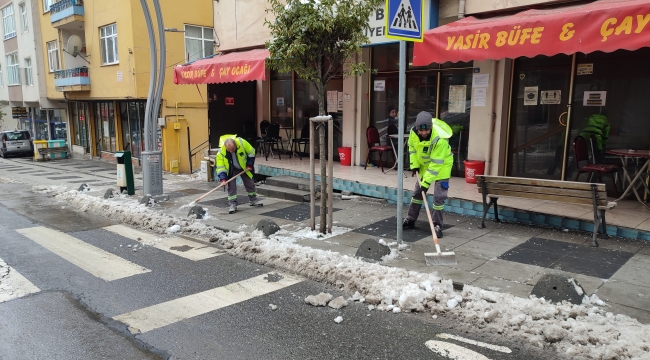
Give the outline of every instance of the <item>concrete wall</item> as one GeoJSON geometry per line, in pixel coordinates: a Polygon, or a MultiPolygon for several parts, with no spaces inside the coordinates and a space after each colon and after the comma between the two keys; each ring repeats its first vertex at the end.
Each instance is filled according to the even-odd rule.
{"type": "Polygon", "coordinates": [[[220,51],[245,48],[263,45],[264,42],[271,39],[269,30],[264,24],[265,18],[270,21],[274,18],[272,14],[265,11],[269,6],[267,0],[221,0],[220,2],[212,1],[214,9],[214,27],[220,43],[218,48],[220,51]]]}

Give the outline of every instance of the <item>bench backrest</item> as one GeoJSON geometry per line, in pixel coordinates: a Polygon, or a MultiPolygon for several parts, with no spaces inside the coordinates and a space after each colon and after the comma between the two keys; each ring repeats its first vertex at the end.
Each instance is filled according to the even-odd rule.
{"type": "Polygon", "coordinates": [[[480,175],[476,176],[479,193],[482,193],[485,186],[488,195],[509,196],[568,203],[593,205],[593,198],[592,185],[596,186],[598,201],[598,206],[607,206],[607,197],[605,188],[605,184],[598,184],[578,182],[510,177],[480,175]]]}

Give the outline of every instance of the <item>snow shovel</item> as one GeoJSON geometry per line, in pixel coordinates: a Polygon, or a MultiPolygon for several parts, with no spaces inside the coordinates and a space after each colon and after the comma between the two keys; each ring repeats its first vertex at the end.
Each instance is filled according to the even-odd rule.
{"type": "Polygon", "coordinates": [[[246,172],[246,170],[244,170],[238,174],[234,176],[230,179],[224,183],[223,183],[206,193],[195,200],[192,204],[196,204],[197,203],[204,198],[210,194],[224,186],[246,172]]]}
{"type": "MultiPolygon", "coordinates": [[[[434,242],[436,249],[436,253],[424,253],[425,261],[427,266],[446,265],[457,265],[457,262],[455,252],[441,252],[440,246],[438,240],[432,218],[425,192],[422,190],[422,196],[431,229],[432,234],[434,242]]],[[[419,185],[421,186],[420,180],[418,174],[417,180],[419,185]]]]}

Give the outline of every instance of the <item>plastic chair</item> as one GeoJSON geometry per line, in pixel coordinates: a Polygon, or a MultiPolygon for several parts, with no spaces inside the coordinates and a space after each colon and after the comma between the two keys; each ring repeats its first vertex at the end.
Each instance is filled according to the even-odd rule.
{"type": "Polygon", "coordinates": [[[260,132],[261,136],[256,138],[256,150],[259,154],[259,150],[261,149],[263,154],[265,154],[264,147],[264,140],[266,136],[268,127],[270,126],[270,122],[266,120],[263,120],[260,124],[260,132]]]}
{"type": "Polygon", "coordinates": [[[590,163],[588,147],[586,141],[583,137],[579,136],[574,139],[573,146],[575,163],[578,171],[575,177],[574,181],[578,181],[579,177],[583,173],[597,174],[599,183],[602,183],[602,175],[603,173],[612,175],[612,181],[616,197],[618,197],[618,194],[615,177],[619,170],[618,166],[610,164],[592,164],[590,163]],[[585,166],[580,164],[586,162],[585,166]]]}
{"type": "Polygon", "coordinates": [[[303,144],[303,154],[306,149],[306,145],[310,143],[310,125],[309,121],[306,121],[303,126],[301,133],[300,138],[296,138],[292,139],[291,144],[291,150],[292,152],[290,156],[291,158],[293,154],[294,146],[297,144],[298,155],[301,161],[302,159],[300,149],[300,145],[303,144]]]}
{"type": "Polygon", "coordinates": [[[368,148],[367,158],[365,163],[364,170],[368,167],[367,166],[371,152],[379,152],[379,160],[382,173],[384,170],[383,168],[382,155],[384,151],[389,152],[387,153],[392,154],[392,147],[387,145],[383,146],[374,144],[380,144],[380,139],[378,131],[376,127],[372,126],[367,128],[366,135],[367,140],[368,148]]]}
{"type": "Polygon", "coordinates": [[[270,152],[274,158],[273,151],[274,146],[278,153],[279,158],[281,161],[280,150],[277,145],[280,145],[284,151],[281,141],[282,138],[279,136],[280,130],[280,125],[277,123],[271,123],[267,129],[267,134],[264,140],[265,149],[267,146],[269,150],[265,152],[265,157],[268,162],[268,156],[270,152]]]}

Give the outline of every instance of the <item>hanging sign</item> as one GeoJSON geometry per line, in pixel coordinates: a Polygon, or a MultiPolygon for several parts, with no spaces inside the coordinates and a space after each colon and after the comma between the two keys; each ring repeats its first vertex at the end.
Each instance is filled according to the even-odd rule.
{"type": "Polygon", "coordinates": [[[27,111],[26,107],[12,107],[12,117],[13,119],[26,118],[27,116],[27,111]]]}
{"type": "Polygon", "coordinates": [[[589,64],[578,64],[576,74],[579,75],[588,75],[593,74],[593,63],[589,64]]]}
{"type": "Polygon", "coordinates": [[[374,83],[374,91],[378,92],[382,92],[385,91],[385,80],[375,80],[374,83]]]}

